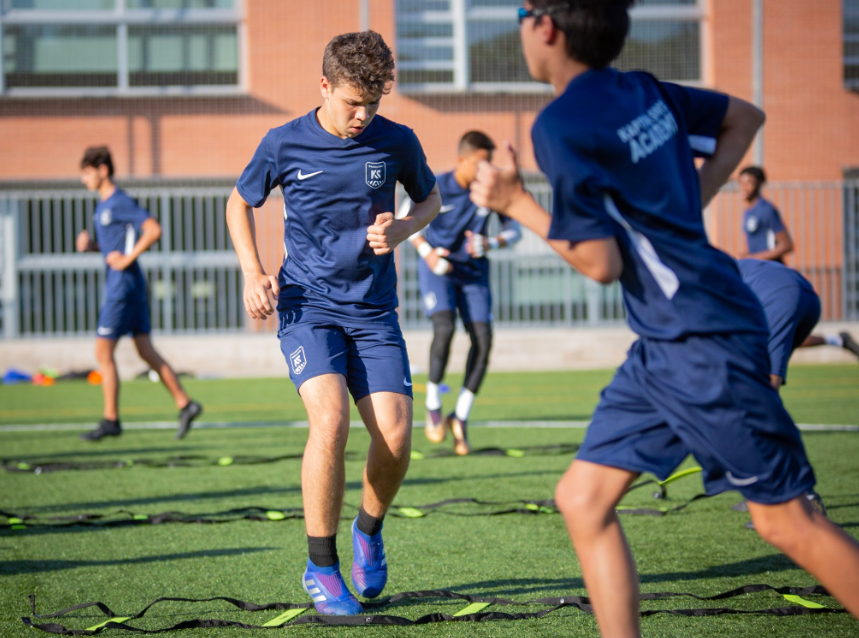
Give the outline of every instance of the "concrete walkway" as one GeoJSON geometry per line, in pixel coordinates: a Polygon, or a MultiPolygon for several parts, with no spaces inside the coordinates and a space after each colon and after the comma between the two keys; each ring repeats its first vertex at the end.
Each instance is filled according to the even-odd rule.
{"type": "MultiPolygon", "coordinates": [[[[614,368],[620,364],[635,336],[626,328],[546,328],[542,329],[504,329],[496,331],[490,369],[496,371],[531,371],[614,368]]],[[[287,367],[274,334],[230,334],[213,336],[209,335],[153,336],[154,345],[176,369],[204,377],[288,377],[287,367]]],[[[93,352],[95,337],[0,341],[0,374],[11,366],[32,373],[42,366],[48,366],[63,372],[97,367],[93,352]]],[[[832,363],[856,364],[856,358],[840,348],[824,347],[798,350],[791,364],[832,363]]],[[[405,335],[413,369],[425,372],[428,368],[431,331],[409,331],[405,335]]],[[[123,339],[117,349],[117,359],[122,379],[130,379],[147,368],[137,356],[131,340],[123,339]]],[[[458,372],[464,370],[469,344],[467,335],[460,329],[455,338],[448,370],[458,372]]],[[[859,323],[832,323],[818,325],[815,334],[848,331],[859,339],[859,323]]]]}

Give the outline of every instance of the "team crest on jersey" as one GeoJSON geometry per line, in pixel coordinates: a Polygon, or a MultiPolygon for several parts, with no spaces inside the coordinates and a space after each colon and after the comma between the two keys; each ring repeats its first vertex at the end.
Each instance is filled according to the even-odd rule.
{"type": "Polygon", "coordinates": [[[109,208],[103,210],[100,214],[99,220],[102,226],[107,226],[111,224],[112,218],[112,212],[109,208]]]}
{"type": "Polygon", "coordinates": [[[299,348],[290,355],[290,362],[295,374],[300,375],[306,366],[307,362],[303,346],[299,346],[299,348]]]}
{"type": "Polygon", "coordinates": [[[366,181],[367,185],[376,190],[386,182],[386,162],[367,162],[365,168],[366,181]]]}
{"type": "Polygon", "coordinates": [[[436,307],[437,303],[437,298],[434,292],[428,292],[424,297],[424,302],[426,307],[428,311],[432,311],[436,307]]]}
{"type": "Polygon", "coordinates": [[[759,223],[758,218],[754,216],[750,216],[746,221],[746,229],[748,233],[754,233],[758,229],[759,223]]]}

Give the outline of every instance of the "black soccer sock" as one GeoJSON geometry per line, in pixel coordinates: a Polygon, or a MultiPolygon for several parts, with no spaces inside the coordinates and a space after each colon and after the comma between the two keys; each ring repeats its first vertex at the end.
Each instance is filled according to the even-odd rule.
{"type": "Polygon", "coordinates": [[[319,537],[307,536],[309,553],[310,560],[318,567],[329,567],[334,565],[339,562],[339,559],[336,547],[336,534],[329,536],[319,537]]]}
{"type": "Polygon", "coordinates": [[[369,536],[373,536],[379,533],[382,527],[384,516],[377,518],[370,515],[366,512],[362,506],[359,510],[357,522],[357,528],[363,533],[369,536]]]}

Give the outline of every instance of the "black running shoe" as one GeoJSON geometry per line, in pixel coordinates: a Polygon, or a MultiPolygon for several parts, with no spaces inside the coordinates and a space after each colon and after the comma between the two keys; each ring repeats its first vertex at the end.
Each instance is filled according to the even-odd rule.
{"type": "Polygon", "coordinates": [[[109,422],[103,419],[98,428],[89,432],[80,435],[80,440],[91,441],[98,441],[107,436],[119,436],[122,432],[121,427],[118,422],[109,422]]]}
{"type": "Polygon", "coordinates": [[[839,335],[842,340],[842,347],[847,350],[854,354],[855,356],[859,357],[859,343],[856,342],[848,332],[843,332],[839,335]]]}
{"type": "Polygon", "coordinates": [[[181,439],[186,436],[192,425],[192,421],[202,413],[203,409],[201,405],[195,401],[192,400],[180,411],[179,416],[180,424],[174,439],[181,439]]]}

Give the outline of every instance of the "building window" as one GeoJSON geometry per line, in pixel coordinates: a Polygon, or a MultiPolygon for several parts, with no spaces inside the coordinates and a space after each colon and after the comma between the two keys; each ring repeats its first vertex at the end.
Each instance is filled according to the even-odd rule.
{"type": "Polygon", "coordinates": [[[843,17],[844,77],[845,87],[854,90],[859,90],[859,0],[843,0],[843,17]]]}
{"type": "Polygon", "coordinates": [[[0,51],[3,57],[0,72],[0,93],[15,96],[67,96],[235,93],[243,91],[242,55],[242,0],[0,0],[0,51]]]}
{"type": "MultiPolygon", "coordinates": [[[[396,0],[398,78],[399,90],[403,92],[544,92],[551,88],[530,79],[522,54],[516,15],[522,0],[396,0]]],[[[696,83],[701,82],[701,24],[704,17],[703,0],[639,0],[631,11],[632,27],[624,52],[615,65],[622,69],[645,69],[666,80],[696,83]]]]}

